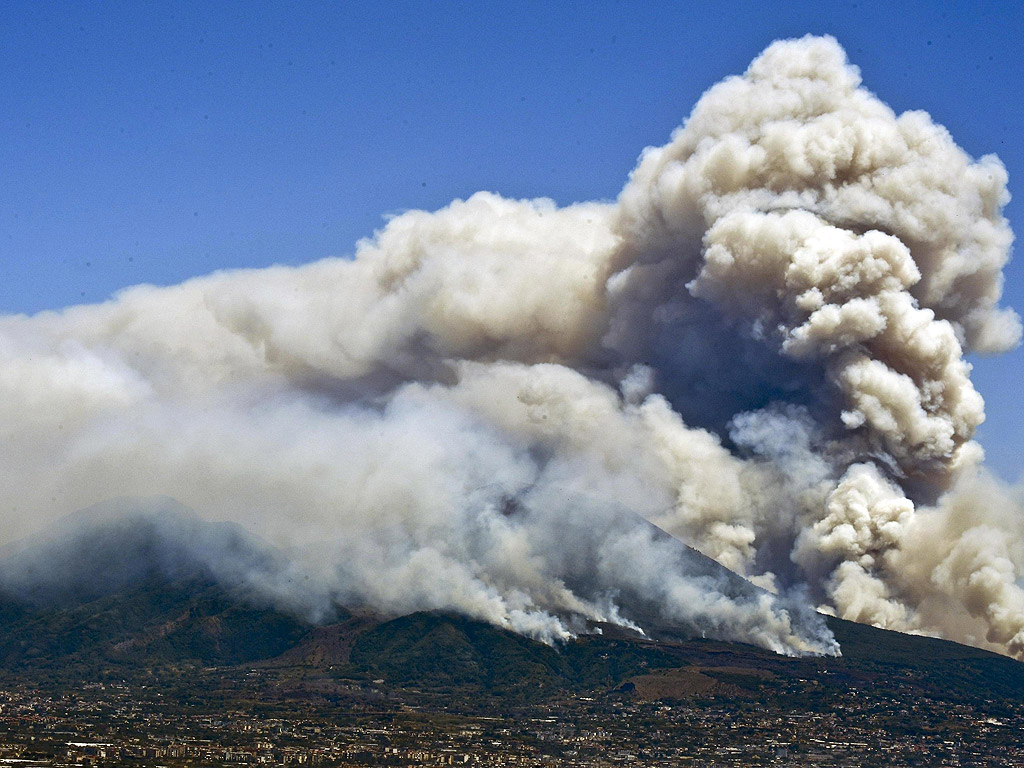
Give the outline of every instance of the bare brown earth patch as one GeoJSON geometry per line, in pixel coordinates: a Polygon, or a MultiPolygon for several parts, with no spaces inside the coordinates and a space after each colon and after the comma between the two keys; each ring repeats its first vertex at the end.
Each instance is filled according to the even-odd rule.
{"type": "Polygon", "coordinates": [[[776,676],[765,670],[731,667],[691,667],[660,670],[630,678],[626,685],[632,684],[635,695],[643,701],[654,701],[664,699],[678,699],[696,696],[713,696],[717,695],[742,696],[766,681],[776,676]]]}
{"type": "Polygon", "coordinates": [[[306,666],[321,667],[348,663],[352,646],[360,633],[380,622],[380,617],[372,614],[360,615],[351,616],[340,623],[314,628],[298,645],[276,658],[263,662],[262,666],[284,667],[291,666],[306,666]]]}

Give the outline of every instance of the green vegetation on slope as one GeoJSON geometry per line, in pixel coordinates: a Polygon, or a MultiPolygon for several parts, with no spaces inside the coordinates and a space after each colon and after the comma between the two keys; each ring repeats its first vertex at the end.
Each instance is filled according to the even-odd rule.
{"type": "Polygon", "coordinates": [[[209,665],[231,665],[276,656],[295,644],[309,629],[299,621],[278,612],[249,606],[210,584],[193,580],[172,584],[152,578],[118,593],[74,605],[51,607],[19,605],[10,601],[1,604],[0,665],[9,669],[13,667],[45,668],[55,665],[145,664],[176,663],[187,660],[209,665]]]}
{"type": "Polygon", "coordinates": [[[746,645],[706,640],[655,641],[612,628],[553,647],[476,620],[444,613],[417,613],[387,621],[340,611],[338,625],[316,628],[273,609],[255,606],[203,580],[173,582],[152,578],[111,595],[74,604],[49,607],[0,600],[0,673],[82,681],[106,672],[203,666],[235,666],[263,662],[277,668],[293,668],[298,678],[330,671],[335,679],[384,680],[387,687],[461,696],[482,695],[523,702],[574,694],[588,695],[630,690],[629,679],[682,667],[719,682],[718,692],[733,691],[739,695],[819,697],[824,707],[830,693],[870,688],[950,700],[1024,700],[1024,665],[996,654],[940,640],[885,631],[832,618],[828,621],[843,648],[841,658],[790,659],[746,645]]]}

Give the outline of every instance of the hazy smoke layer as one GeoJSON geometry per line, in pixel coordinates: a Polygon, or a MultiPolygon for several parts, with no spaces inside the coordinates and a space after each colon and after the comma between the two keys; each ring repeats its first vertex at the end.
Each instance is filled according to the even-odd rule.
{"type": "MultiPolygon", "coordinates": [[[[997,306],[1012,235],[1004,218],[1006,171],[995,156],[973,161],[923,112],[896,115],[859,84],[859,76],[831,37],[773,43],[747,70],[709,90],[667,146],[646,150],[616,203],[557,207],[548,200],[514,201],[483,192],[435,213],[406,212],[359,246],[354,259],[211,275],[170,288],[132,287],[107,304],[0,320],[0,429],[4,541],[41,529],[66,512],[117,496],[167,494],[209,518],[239,522],[288,550],[311,582],[295,581],[295,604],[310,612],[312,594],[398,611],[449,607],[547,640],[569,636],[587,619],[625,622],[623,594],[643,595],[662,617],[786,653],[835,652],[822,622],[779,597],[738,592],[704,572],[642,520],[649,520],[773,592],[800,590],[837,615],[892,628],[930,632],[1024,656],[1024,524],[1019,501],[977,469],[982,452],[971,438],[984,413],[962,353],[1011,349],[1021,338],[1018,317],[997,306]]],[[[275,583],[273,599],[287,599],[289,590],[275,583]]]]}

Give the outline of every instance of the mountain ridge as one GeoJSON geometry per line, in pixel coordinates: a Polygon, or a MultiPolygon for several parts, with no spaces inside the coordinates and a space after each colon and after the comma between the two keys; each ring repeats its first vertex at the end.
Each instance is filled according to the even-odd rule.
{"type": "MultiPolygon", "coordinates": [[[[324,677],[363,684],[376,680],[391,692],[414,691],[442,697],[475,695],[524,700],[572,695],[743,695],[774,690],[780,695],[794,685],[819,685],[842,691],[866,685],[896,685],[948,700],[988,697],[1024,701],[1024,664],[999,654],[935,638],[907,635],[827,617],[826,622],[841,644],[841,657],[788,658],[755,646],[701,638],[691,628],[664,626],[648,635],[617,624],[593,624],[574,639],[552,646],[463,615],[435,610],[390,617],[368,610],[335,606],[332,618],[318,623],[217,578],[224,573],[202,568],[166,569],[158,564],[134,571],[134,579],[105,580],[106,591],[75,590],[47,602],[39,591],[6,588],[0,588],[0,677],[47,677],[58,684],[110,675],[129,676],[139,669],[262,669],[294,679],[324,677]]],[[[153,550],[146,547],[124,550],[130,558],[153,550]]]]}

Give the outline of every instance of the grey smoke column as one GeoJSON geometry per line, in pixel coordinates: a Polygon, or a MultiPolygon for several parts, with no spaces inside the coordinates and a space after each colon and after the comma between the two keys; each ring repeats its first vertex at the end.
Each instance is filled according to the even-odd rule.
{"type": "MultiPolygon", "coordinates": [[[[659,373],[684,413],[711,414],[711,426],[728,431],[739,452],[778,477],[781,491],[774,508],[730,518],[741,530],[729,564],[755,573],[775,566],[810,582],[826,606],[850,618],[906,630],[939,631],[970,642],[985,640],[1018,656],[1024,652],[1020,513],[974,511],[969,523],[958,509],[989,480],[971,480],[982,454],[972,435],[984,418],[983,401],[970,382],[964,350],[992,353],[1010,349],[1020,341],[1019,317],[997,306],[1012,236],[1001,209],[1008,200],[1005,169],[993,155],[974,162],[923,111],[897,115],[860,86],[859,74],[833,39],[806,39],[773,44],[745,72],[710,89],[668,145],[646,151],[621,196],[615,229],[621,236],[609,285],[613,313],[611,343],[625,354],[638,348],[659,363],[659,373]],[[959,478],[964,481],[939,509],[919,508],[910,499],[931,504],[959,478]],[[687,355],[690,339],[703,339],[704,356],[687,355]],[[780,509],[796,510],[778,531],[780,509]],[[940,544],[923,533],[946,533],[940,544]],[[758,543],[774,552],[759,558],[758,543]]],[[[671,517],[691,537],[711,536],[705,548],[721,547],[721,539],[683,503],[671,517]]]]}
{"type": "Polygon", "coordinates": [[[572,635],[585,619],[630,622],[622,595],[640,595],[667,619],[787,653],[836,651],[820,618],[770,594],[740,593],[691,567],[680,550],[653,534],[646,518],[768,590],[805,590],[824,610],[890,627],[937,634],[1024,654],[1024,546],[1019,502],[978,469],[981,453],[971,436],[985,415],[962,352],[1006,350],[1020,340],[1019,319],[997,305],[1012,236],[1002,214],[1007,174],[994,156],[972,161],[923,113],[894,114],[865,89],[834,39],[809,38],[772,44],[747,70],[709,90],[667,146],[646,150],[617,202],[557,207],[548,200],[516,201],[483,192],[433,213],[414,211],[395,217],[349,259],[329,259],[300,267],[219,273],[170,288],[135,287],[102,305],[0,320],[0,427],[9,450],[0,455],[4,541],[45,526],[60,514],[117,496],[169,495],[208,518],[236,521],[285,549],[321,594],[390,611],[451,608],[549,640],[572,635]]]}

